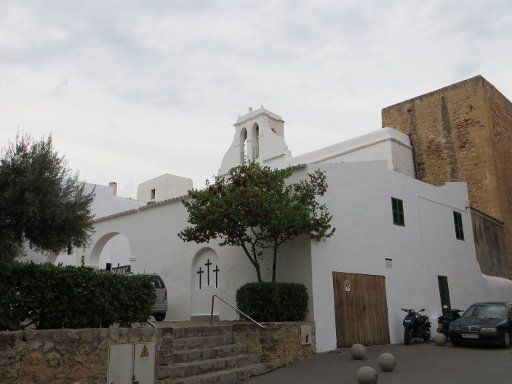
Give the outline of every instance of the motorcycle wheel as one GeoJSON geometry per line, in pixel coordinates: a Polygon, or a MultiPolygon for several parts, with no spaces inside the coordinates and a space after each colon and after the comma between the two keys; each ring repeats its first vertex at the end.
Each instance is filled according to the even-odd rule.
{"type": "Polygon", "coordinates": [[[431,335],[429,331],[427,334],[426,332],[423,336],[423,339],[425,343],[430,342],[431,338],[431,335]]]}
{"type": "Polygon", "coordinates": [[[412,329],[405,329],[404,332],[404,345],[409,345],[411,342],[413,333],[412,329]]]}

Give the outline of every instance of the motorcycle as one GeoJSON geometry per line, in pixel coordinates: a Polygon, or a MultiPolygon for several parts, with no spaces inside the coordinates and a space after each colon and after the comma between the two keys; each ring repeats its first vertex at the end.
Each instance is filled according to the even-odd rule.
{"type": "Polygon", "coordinates": [[[425,342],[429,342],[431,337],[431,333],[430,331],[431,325],[430,321],[428,317],[420,314],[422,312],[426,309],[421,309],[420,311],[416,311],[413,309],[403,309],[402,307],[402,311],[406,312],[407,314],[403,321],[403,324],[405,328],[404,333],[404,344],[408,346],[413,338],[421,338],[425,342]]]}
{"type": "Polygon", "coordinates": [[[463,310],[456,309],[452,309],[451,312],[451,316],[446,316],[442,315],[438,317],[438,325],[437,332],[443,334],[448,337],[449,326],[451,322],[460,318],[461,318],[461,312],[463,312],[463,310]]]}

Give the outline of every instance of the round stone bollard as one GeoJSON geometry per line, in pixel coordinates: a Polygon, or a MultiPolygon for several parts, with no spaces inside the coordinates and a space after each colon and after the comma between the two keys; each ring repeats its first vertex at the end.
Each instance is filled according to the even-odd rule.
{"type": "Polygon", "coordinates": [[[436,333],[434,336],[434,341],[437,346],[443,346],[446,344],[447,340],[447,336],[441,333],[436,333]]]}
{"type": "Polygon", "coordinates": [[[379,366],[383,372],[392,372],[394,369],[396,365],[396,360],[394,356],[390,353],[383,353],[378,357],[377,361],[379,366]]]}
{"type": "Polygon", "coordinates": [[[351,354],[354,360],[361,360],[365,358],[367,352],[365,347],[361,344],[353,344],[351,348],[351,354]]]}
{"type": "Polygon", "coordinates": [[[356,376],[357,382],[360,384],[377,384],[378,380],[378,376],[376,371],[371,367],[367,366],[363,366],[357,371],[356,376]]]}

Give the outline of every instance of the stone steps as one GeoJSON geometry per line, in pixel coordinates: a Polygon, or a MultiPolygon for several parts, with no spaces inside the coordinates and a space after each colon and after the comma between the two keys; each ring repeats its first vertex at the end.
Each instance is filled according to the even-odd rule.
{"type": "Polygon", "coordinates": [[[173,363],[185,363],[194,361],[228,357],[229,356],[239,355],[247,352],[247,346],[243,344],[227,344],[229,345],[224,345],[206,348],[196,349],[177,351],[172,353],[172,359],[173,363]]]}
{"type": "Polygon", "coordinates": [[[264,374],[275,368],[272,364],[259,363],[251,365],[218,371],[211,372],[204,374],[189,377],[173,379],[169,384],[237,384],[246,379],[252,376],[264,374]]]}
{"type": "Polygon", "coordinates": [[[204,348],[220,346],[231,344],[233,344],[233,338],[232,334],[217,334],[219,335],[207,336],[184,337],[173,339],[173,351],[181,351],[204,348]]]}
{"type": "Polygon", "coordinates": [[[173,364],[173,370],[172,368],[171,378],[187,377],[205,374],[211,372],[243,367],[260,363],[261,359],[261,356],[257,354],[242,354],[240,355],[230,356],[222,358],[195,361],[186,363],[173,364]]]}
{"type": "Polygon", "coordinates": [[[232,333],[232,325],[206,325],[202,326],[195,326],[181,327],[173,328],[172,332],[175,339],[182,338],[201,337],[208,336],[212,336],[232,333]]]}
{"type": "Polygon", "coordinates": [[[234,342],[231,325],[225,325],[199,326],[176,328],[172,330],[172,350],[171,363],[168,367],[168,372],[161,383],[170,384],[236,384],[251,376],[265,373],[276,367],[271,364],[261,363],[261,354],[247,353],[247,345],[234,342]]]}

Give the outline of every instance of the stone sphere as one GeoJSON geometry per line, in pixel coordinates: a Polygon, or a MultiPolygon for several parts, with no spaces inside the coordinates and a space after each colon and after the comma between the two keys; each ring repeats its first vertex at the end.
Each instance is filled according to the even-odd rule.
{"type": "Polygon", "coordinates": [[[361,344],[353,344],[351,348],[351,353],[352,357],[356,360],[361,360],[365,358],[367,352],[365,347],[361,344]]]}
{"type": "Polygon", "coordinates": [[[377,361],[380,368],[385,372],[392,372],[394,369],[396,365],[396,361],[394,356],[390,353],[383,353],[378,357],[377,361]]]}
{"type": "Polygon", "coordinates": [[[356,374],[357,382],[360,384],[376,384],[378,381],[378,376],[376,371],[371,367],[367,366],[360,367],[356,374]]]}
{"type": "Polygon", "coordinates": [[[445,345],[447,341],[447,337],[444,334],[440,333],[436,333],[434,337],[434,341],[437,346],[443,346],[445,345]]]}

